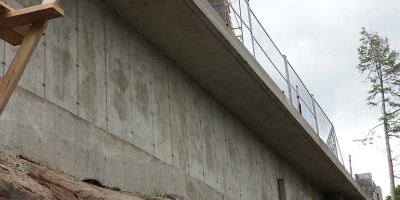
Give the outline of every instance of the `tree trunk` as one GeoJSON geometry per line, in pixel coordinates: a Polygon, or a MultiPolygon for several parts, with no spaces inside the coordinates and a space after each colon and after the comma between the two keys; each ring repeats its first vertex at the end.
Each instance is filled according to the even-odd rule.
{"type": "Polygon", "coordinates": [[[389,137],[387,129],[387,124],[384,124],[385,134],[386,149],[387,153],[387,157],[389,170],[391,195],[392,199],[397,200],[396,197],[395,185],[394,178],[393,162],[392,161],[391,149],[390,144],[389,137]]]}
{"type": "Polygon", "coordinates": [[[396,197],[395,185],[394,176],[393,164],[391,152],[390,140],[388,130],[388,125],[386,108],[386,104],[384,86],[382,75],[381,68],[378,68],[378,74],[380,82],[381,89],[382,105],[382,109],[384,130],[386,147],[387,158],[389,170],[390,185],[391,193],[391,199],[393,200],[397,200],[396,197]]]}

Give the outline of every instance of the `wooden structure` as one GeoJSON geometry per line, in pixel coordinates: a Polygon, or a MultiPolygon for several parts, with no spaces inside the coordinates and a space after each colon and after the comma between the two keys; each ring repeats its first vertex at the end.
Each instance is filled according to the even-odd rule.
{"type": "Polygon", "coordinates": [[[65,16],[63,11],[60,7],[56,5],[56,0],[44,0],[41,5],[34,6],[17,10],[14,9],[0,1],[0,39],[1,39],[10,44],[15,46],[20,45],[20,46],[12,62],[0,83],[0,117],[3,112],[26,67],[43,34],[47,24],[48,20],[65,16]]]}

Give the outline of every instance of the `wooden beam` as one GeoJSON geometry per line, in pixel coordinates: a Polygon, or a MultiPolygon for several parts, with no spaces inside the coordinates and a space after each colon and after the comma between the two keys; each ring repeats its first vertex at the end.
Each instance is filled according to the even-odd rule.
{"type": "Polygon", "coordinates": [[[64,11],[55,3],[48,3],[26,8],[21,9],[8,12],[0,14],[0,30],[24,25],[28,25],[36,22],[40,22],[60,17],[64,16],[64,11]]]}
{"type": "Polygon", "coordinates": [[[21,44],[23,40],[24,36],[17,33],[11,29],[3,29],[5,30],[0,30],[0,39],[1,39],[12,45],[16,46],[21,44]]]}
{"type": "MultiPolygon", "coordinates": [[[[30,23],[29,25],[25,25],[17,27],[14,27],[10,29],[6,29],[0,30],[0,39],[4,40],[10,44],[16,46],[21,44],[23,39],[27,32],[30,26],[30,23]]],[[[6,4],[0,1],[0,14],[3,14],[8,12],[12,12],[15,10],[6,4]]]]}
{"type": "Polygon", "coordinates": [[[30,25],[23,25],[25,26],[14,27],[16,28],[6,29],[0,30],[0,39],[1,39],[14,46],[20,45],[21,44],[23,39],[27,33],[28,29],[29,29],[30,25]]]}
{"type": "Polygon", "coordinates": [[[20,26],[12,28],[11,29],[12,31],[22,36],[25,36],[27,33],[29,29],[30,25],[22,25],[24,26],[20,26]]]}
{"type": "Polygon", "coordinates": [[[8,70],[3,78],[0,83],[0,117],[3,112],[9,100],[21,77],[28,63],[42,36],[47,25],[47,20],[42,22],[37,22],[32,24],[29,29],[27,34],[24,39],[15,56],[8,70]]]}
{"type": "MultiPolygon", "coordinates": [[[[11,29],[2,29],[4,30],[0,30],[0,39],[4,40],[9,43],[15,46],[21,44],[22,40],[26,33],[25,31],[25,34],[22,34],[22,32],[17,33],[17,32],[11,29]]],[[[5,3],[0,1],[0,14],[3,14],[12,11],[14,11],[14,9],[10,7],[6,4],[5,3]]],[[[28,27],[29,29],[29,26],[28,27]]]]}
{"type": "Polygon", "coordinates": [[[0,14],[6,13],[7,12],[15,10],[13,9],[9,6],[3,2],[1,0],[0,2],[0,14]]]}

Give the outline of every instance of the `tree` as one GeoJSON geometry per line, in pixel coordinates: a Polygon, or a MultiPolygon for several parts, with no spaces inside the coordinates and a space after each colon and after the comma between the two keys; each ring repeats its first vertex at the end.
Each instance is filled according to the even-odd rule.
{"type": "Polygon", "coordinates": [[[362,74],[366,74],[368,82],[371,84],[371,88],[368,92],[367,104],[372,107],[381,106],[381,114],[380,118],[381,124],[378,126],[383,125],[384,136],[386,145],[386,151],[389,170],[391,193],[392,199],[395,199],[395,186],[392,153],[390,143],[390,139],[394,137],[400,138],[399,134],[400,132],[399,118],[400,108],[400,65],[395,63],[399,60],[399,52],[390,49],[389,40],[385,37],[381,37],[375,32],[369,32],[364,28],[362,28],[360,41],[361,43],[358,49],[359,61],[357,68],[362,74]]]}
{"type": "MultiPolygon", "coordinates": [[[[395,187],[396,195],[396,200],[400,200],[400,185],[397,185],[396,189],[395,187]]],[[[391,200],[392,199],[391,196],[387,196],[386,199],[387,200],[391,200]]]]}

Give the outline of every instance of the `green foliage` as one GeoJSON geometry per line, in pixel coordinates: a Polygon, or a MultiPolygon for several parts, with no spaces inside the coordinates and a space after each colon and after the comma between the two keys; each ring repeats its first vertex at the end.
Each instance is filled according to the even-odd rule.
{"type": "MultiPolygon", "coordinates": [[[[397,185],[396,189],[395,187],[396,195],[396,200],[400,200],[400,185],[397,185]]],[[[391,196],[387,196],[385,200],[391,200],[391,196]]]]}
{"type": "Polygon", "coordinates": [[[360,62],[357,67],[360,72],[367,75],[367,79],[371,84],[371,88],[368,92],[367,104],[372,107],[380,106],[385,107],[385,113],[380,119],[387,127],[390,136],[397,136],[400,131],[399,119],[400,111],[400,63],[396,64],[399,59],[399,52],[390,49],[389,40],[385,37],[381,37],[375,32],[369,32],[364,28],[362,28],[360,42],[362,43],[358,49],[359,58],[360,62]]]}

